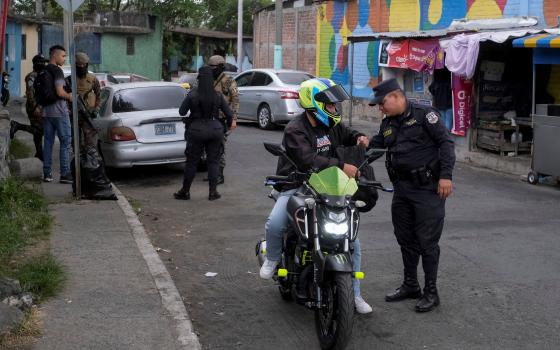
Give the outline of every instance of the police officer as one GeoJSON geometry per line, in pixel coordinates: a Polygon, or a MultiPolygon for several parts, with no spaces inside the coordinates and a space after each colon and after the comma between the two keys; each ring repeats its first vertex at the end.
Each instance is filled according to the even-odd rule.
{"type": "Polygon", "coordinates": [[[209,185],[209,200],[215,200],[221,197],[217,190],[220,149],[226,126],[231,128],[233,115],[223,95],[214,90],[212,70],[208,65],[199,69],[198,84],[186,97],[179,109],[180,116],[185,116],[190,110],[190,116],[185,119],[186,126],[185,136],[187,144],[185,153],[187,157],[182,188],[174,194],[175,198],[181,200],[190,200],[190,188],[196,173],[196,168],[203,152],[206,151],[207,157],[209,185]],[[219,119],[219,111],[223,112],[226,118],[223,124],[219,119]]]}
{"type": "Polygon", "coordinates": [[[430,107],[409,102],[395,78],[383,82],[373,89],[374,96],[369,105],[378,105],[384,116],[378,134],[371,138],[370,147],[388,148],[386,164],[387,170],[395,190],[392,205],[392,220],[397,241],[400,246],[404,267],[404,280],[401,286],[384,298],[388,303],[408,299],[420,299],[414,308],[418,312],[428,312],[440,304],[436,283],[440,249],[438,243],[442,233],[445,213],[445,201],[452,191],[452,175],[455,159],[453,140],[437,112],[430,107]],[[425,281],[423,295],[417,278],[417,268],[421,255],[425,281]]]}
{"type": "Polygon", "coordinates": [[[36,150],[35,157],[41,160],[43,159],[42,143],[43,133],[43,125],[41,117],[42,113],[42,108],[35,99],[35,95],[33,85],[34,81],[37,76],[45,67],[48,60],[43,55],[39,54],[34,56],[32,60],[33,66],[33,71],[27,74],[24,79],[26,88],[25,97],[26,95],[26,111],[30,124],[28,125],[22,124],[15,121],[11,121],[10,138],[13,139],[17,131],[22,130],[32,134],[35,147],[36,150]]]}
{"type": "MultiPolygon", "coordinates": [[[[232,78],[224,73],[226,65],[224,57],[219,55],[214,55],[209,58],[208,64],[212,69],[214,81],[214,86],[215,90],[223,95],[233,113],[233,118],[231,126],[226,134],[225,132],[221,146],[219,167],[218,184],[224,184],[224,169],[226,164],[225,159],[225,147],[228,134],[236,128],[239,108],[239,95],[236,82],[232,78]]],[[[220,112],[220,121],[225,122],[226,118],[223,112],[220,112]]]]}
{"type": "MultiPolygon", "coordinates": [[[[75,56],[76,68],[76,78],[77,94],[81,99],[78,103],[78,125],[83,137],[82,141],[84,145],[97,147],[98,137],[97,132],[89,119],[98,115],[98,111],[100,102],[100,92],[101,88],[98,80],[95,75],[88,70],[90,58],[85,52],[77,52],[75,56]]],[[[68,86],[71,86],[71,77],[67,77],[68,86]]]]}

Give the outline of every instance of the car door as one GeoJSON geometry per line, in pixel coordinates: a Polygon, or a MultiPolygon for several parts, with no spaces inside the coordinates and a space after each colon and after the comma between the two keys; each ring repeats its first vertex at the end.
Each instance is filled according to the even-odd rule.
{"type": "Polygon", "coordinates": [[[272,78],[265,72],[255,71],[252,77],[250,86],[246,90],[248,104],[247,102],[248,114],[252,120],[257,120],[257,113],[259,107],[263,102],[269,104],[267,102],[270,98],[268,90],[266,87],[268,85],[272,82],[272,78]]]}
{"type": "Polygon", "coordinates": [[[250,116],[250,112],[248,108],[247,109],[248,104],[248,100],[247,89],[250,85],[253,72],[248,72],[241,74],[234,79],[236,81],[239,93],[239,117],[246,119],[250,116]]]}

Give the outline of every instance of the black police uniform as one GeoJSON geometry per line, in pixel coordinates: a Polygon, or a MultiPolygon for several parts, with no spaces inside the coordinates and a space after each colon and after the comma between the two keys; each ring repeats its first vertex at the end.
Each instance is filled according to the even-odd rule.
{"type": "Polygon", "coordinates": [[[183,102],[179,110],[180,115],[186,115],[189,110],[191,114],[186,120],[185,137],[187,141],[187,146],[185,152],[187,159],[185,166],[182,191],[182,195],[188,195],[189,190],[196,173],[196,168],[204,150],[206,150],[210,192],[209,199],[216,199],[220,197],[217,194],[216,189],[218,178],[220,149],[224,131],[224,125],[219,119],[219,111],[221,110],[225,115],[227,119],[227,127],[231,126],[233,114],[222,94],[217,93],[210,115],[204,115],[200,102],[198,89],[194,88],[187,96],[183,102]]]}
{"type": "MultiPolygon", "coordinates": [[[[420,297],[420,291],[417,279],[417,267],[421,256],[426,281],[424,293],[431,291],[437,298],[436,282],[440,249],[438,243],[442,232],[445,213],[445,199],[441,199],[437,193],[439,179],[451,179],[455,160],[454,143],[437,112],[430,107],[407,102],[407,110],[402,115],[383,118],[378,134],[373,137],[370,143],[370,147],[388,148],[386,166],[395,190],[392,205],[392,219],[397,240],[401,248],[404,267],[405,280],[402,287],[408,291],[405,297],[420,297]]],[[[403,294],[397,290],[397,295],[387,295],[386,301],[402,300],[403,294]]]]}

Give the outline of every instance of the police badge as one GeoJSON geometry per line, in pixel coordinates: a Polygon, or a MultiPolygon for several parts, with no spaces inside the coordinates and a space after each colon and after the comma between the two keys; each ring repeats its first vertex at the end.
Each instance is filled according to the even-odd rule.
{"type": "Polygon", "coordinates": [[[437,123],[438,119],[437,113],[431,112],[426,115],[426,117],[427,119],[430,124],[434,124],[437,123]]]}

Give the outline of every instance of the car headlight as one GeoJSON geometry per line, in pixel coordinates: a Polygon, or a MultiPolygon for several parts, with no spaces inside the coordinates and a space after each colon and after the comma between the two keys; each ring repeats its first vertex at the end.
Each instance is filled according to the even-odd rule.
{"type": "Polygon", "coordinates": [[[345,221],[341,223],[329,222],[328,222],[323,225],[323,229],[325,233],[332,235],[337,236],[345,235],[348,231],[348,223],[345,221]]]}

